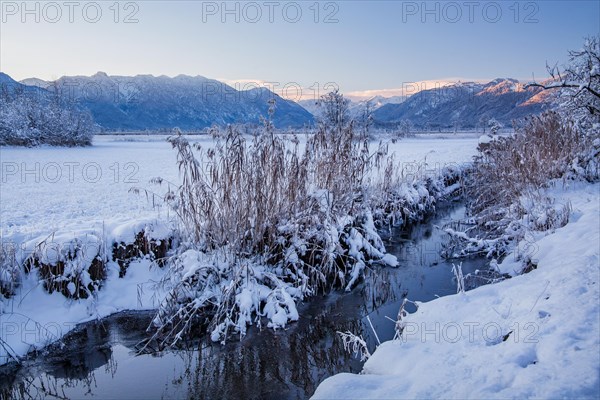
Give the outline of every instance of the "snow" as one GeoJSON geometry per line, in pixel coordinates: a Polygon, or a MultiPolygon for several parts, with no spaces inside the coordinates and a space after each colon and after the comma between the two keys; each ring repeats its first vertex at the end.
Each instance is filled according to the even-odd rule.
{"type": "Polygon", "coordinates": [[[482,135],[479,139],[479,144],[488,144],[492,142],[492,137],[489,135],[482,135]]]}
{"type": "Polygon", "coordinates": [[[381,263],[391,267],[397,267],[399,264],[397,257],[388,253],[381,259],[381,263]]]}
{"type": "Polygon", "coordinates": [[[429,168],[438,168],[445,165],[460,164],[471,161],[471,159],[476,153],[479,136],[477,132],[470,132],[466,133],[435,133],[417,134],[413,137],[403,139],[389,145],[389,153],[395,153],[397,160],[401,161],[404,165],[408,165],[412,163],[421,163],[425,162],[429,168]]]}
{"type": "Polygon", "coordinates": [[[145,142],[128,142],[119,137],[96,137],[93,147],[72,149],[47,147],[39,148],[22,148],[6,147],[0,149],[2,163],[0,225],[4,239],[22,235],[30,237],[59,230],[79,228],[102,230],[107,221],[120,220],[129,221],[144,217],[155,217],[161,213],[153,208],[152,199],[148,200],[143,192],[139,195],[128,191],[133,187],[147,188],[156,192],[159,188],[148,183],[150,179],[159,176],[176,183],[178,176],[174,153],[162,136],[145,142]]]}
{"type": "Polygon", "coordinates": [[[297,321],[299,317],[298,312],[296,308],[296,304],[290,295],[285,289],[281,288],[274,291],[269,296],[267,300],[267,304],[265,305],[264,312],[269,320],[268,328],[283,328],[287,325],[288,321],[297,321]]]}
{"type": "Polygon", "coordinates": [[[522,248],[528,248],[531,259],[537,261],[537,270],[501,282],[421,304],[416,312],[405,318],[405,329],[400,340],[384,342],[366,363],[361,374],[339,374],[325,380],[318,388],[312,399],[468,398],[598,398],[600,394],[600,192],[600,184],[570,183],[571,187],[556,186],[546,193],[561,202],[570,202],[573,210],[569,224],[552,232],[534,233],[499,265],[500,270],[511,271],[523,262],[522,248]]]}

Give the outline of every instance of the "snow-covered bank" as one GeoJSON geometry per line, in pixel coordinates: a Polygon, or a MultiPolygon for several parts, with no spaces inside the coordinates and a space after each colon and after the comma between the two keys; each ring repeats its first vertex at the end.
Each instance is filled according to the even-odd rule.
{"type": "Polygon", "coordinates": [[[144,310],[155,309],[165,294],[160,282],[165,272],[156,261],[161,241],[170,241],[173,230],[164,221],[139,219],[118,223],[114,220],[105,225],[102,233],[94,230],[63,230],[48,237],[38,237],[14,246],[5,245],[2,256],[10,255],[10,259],[0,258],[0,262],[7,262],[0,269],[0,353],[0,365],[17,360],[31,351],[40,349],[58,340],[79,324],[104,317],[123,310],[144,310]],[[92,270],[97,267],[95,280],[92,270]]]}
{"type": "Polygon", "coordinates": [[[0,345],[0,365],[13,361],[34,350],[38,350],[58,340],[81,323],[101,318],[123,310],[146,310],[155,309],[158,303],[164,296],[158,283],[165,272],[147,260],[137,260],[130,264],[127,274],[124,278],[119,278],[119,269],[116,263],[109,264],[108,275],[102,290],[97,291],[97,296],[76,300],[68,299],[58,292],[50,294],[39,284],[37,276],[31,274],[28,280],[22,283],[23,288],[18,295],[5,302],[4,308],[0,314],[0,335],[3,341],[0,345]]]}
{"type": "Polygon", "coordinates": [[[312,399],[473,398],[598,398],[600,394],[600,184],[576,184],[567,189],[555,188],[549,192],[559,202],[571,202],[572,212],[568,224],[554,232],[537,233],[526,238],[500,266],[503,271],[518,270],[520,255],[529,255],[537,264],[537,269],[494,285],[484,286],[469,292],[445,297],[420,305],[417,312],[408,316],[401,340],[382,343],[365,365],[361,375],[339,374],[325,380],[318,388],[312,399]]]}

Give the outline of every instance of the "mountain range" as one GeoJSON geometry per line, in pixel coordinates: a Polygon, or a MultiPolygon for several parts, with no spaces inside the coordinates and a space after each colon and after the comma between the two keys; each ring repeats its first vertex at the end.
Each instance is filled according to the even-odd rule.
{"type": "Polygon", "coordinates": [[[419,92],[411,96],[404,102],[397,104],[385,104],[375,110],[372,116],[375,122],[384,125],[392,125],[408,121],[413,126],[426,129],[457,128],[473,129],[493,118],[505,126],[511,126],[512,122],[531,114],[537,114],[551,106],[551,93],[538,88],[525,88],[518,80],[507,78],[499,78],[487,83],[477,83],[473,82],[459,83],[439,88],[419,92]]]}
{"type": "MultiPolygon", "coordinates": [[[[214,125],[239,124],[259,124],[268,114],[270,99],[275,100],[274,125],[279,128],[300,128],[313,125],[319,114],[319,104],[313,100],[303,100],[297,103],[283,98],[265,88],[256,88],[249,90],[238,90],[219,81],[199,76],[180,75],[175,77],[144,75],[128,76],[110,76],[101,71],[91,76],[66,76],[51,82],[34,78],[26,79],[18,83],[5,74],[0,73],[0,85],[14,87],[19,86],[28,91],[50,94],[57,92],[74,100],[84,109],[88,109],[97,124],[107,131],[155,130],[178,128],[185,130],[196,130],[214,125]]],[[[349,102],[349,112],[351,117],[361,122],[368,103],[375,126],[394,128],[407,122],[417,129],[477,128],[492,117],[507,127],[514,120],[532,114],[536,114],[549,107],[551,102],[549,93],[536,88],[524,89],[517,79],[499,78],[487,83],[466,82],[418,92],[408,97],[400,96],[388,98],[377,96],[367,100],[349,102]]]]}
{"type": "Polygon", "coordinates": [[[101,71],[91,76],[65,76],[52,83],[33,78],[21,81],[21,84],[39,87],[51,92],[60,91],[62,96],[74,99],[84,108],[90,111],[96,123],[106,130],[157,130],[177,127],[183,130],[194,130],[212,126],[241,123],[260,124],[262,117],[267,117],[269,108],[269,100],[275,100],[274,125],[279,128],[297,128],[312,124],[314,120],[312,115],[296,103],[282,98],[265,88],[255,88],[241,92],[221,82],[200,76],[195,77],[180,75],[173,78],[165,76],[138,75],[133,77],[121,76],[110,76],[101,71]]]}

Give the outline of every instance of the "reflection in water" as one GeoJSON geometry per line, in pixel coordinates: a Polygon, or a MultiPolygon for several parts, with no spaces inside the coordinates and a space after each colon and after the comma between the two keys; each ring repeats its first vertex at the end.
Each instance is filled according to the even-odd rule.
{"type": "MultiPolygon", "coordinates": [[[[53,345],[38,356],[32,356],[19,367],[0,368],[0,398],[82,398],[86,397],[139,399],[160,398],[257,399],[303,399],[312,395],[321,381],[335,373],[360,371],[362,364],[352,355],[345,352],[336,331],[350,331],[364,337],[371,352],[376,347],[376,339],[367,321],[368,315],[381,341],[392,339],[395,325],[387,317],[395,319],[404,296],[414,301],[425,301],[456,292],[450,263],[441,259],[439,253],[443,237],[434,225],[440,226],[454,218],[460,218],[461,209],[449,209],[438,213],[437,217],[408,231],[394,230],[385,234],[388,250],[400,260],[400,268],[372,267],[361,284],[350,293],[338,292],[312,299],[299,307],[301,320],[280,331],[250,329],[244,340],[221,345],[202,340],[189,345],[191,349],[136,355],[136,345],[146,337],[145,331],[153,316],[151,312],[122,313],[87,325],[65,338],[64,345],[53,345]]],[[[485,259],[471,259],[462,262],[465,274],[484,267],[485,259]]]]}
{"type": "MultiPolygon", "coordinates": [[[[287,331],[275,332],[265,331],[258,335],[254,334],[240,343],[232,343],[223,347],[219,345],[210,344],[200,351],[194,353],[194,358],[184,373],[175,380],[180,388],[185,387],[186,396],[196,398],[213,398],[226,399],[230,398],[267,399],[303,399],[311,395],[316,389],[316,385],[325,378],[341,370],[356,372],[360,370],[361,365],[346,353],[335,337],[335,331],[340,329],[358,331],[362,328],[360,322],[355,320],[331,320],[326,316],[327,306],[323,311],[311,320],[303,320],[300,326],[296,326],[287,331]]],[[[166,397],[177,397],[170,394],[166,393],[166,397]]]]}

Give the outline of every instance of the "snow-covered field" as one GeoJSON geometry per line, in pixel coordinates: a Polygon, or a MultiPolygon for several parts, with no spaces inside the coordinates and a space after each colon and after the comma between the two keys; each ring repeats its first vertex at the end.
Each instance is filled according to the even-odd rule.
{"type": "Polygon", "coordinates": [[[401,340],[384,342],[366,363],[361,374],[338,374],[324,381],[314,394],[313,399],[484,398],[600,398],[600,184],[574,183],[566,189],[558,182],[548,193],[560,204],[571,204],[572,212],[567,225],[553,232],[546,232],[528,237],[500,266],[501,271],[510,272],[519,269],[518,254],[528,253],[538,266],[536,270],[493,285],[484,286],[465,293],[445,297],[420,305],[418,311],[405,319],[406,324],[401,340]]]}
{"type": "MultiPolygon", "coordinates": [[[[142,191],[138,194],[129,192],[133,186],[158,192],[165,189],[148,182],[158,176],[175,183],[179,180],[175,152],[162,136],[97,136],[91,148],[1,148],[0,229],[3,246],[26,247],[17,254],[20,263],[36,244],[49,237],[53,241],[74,239],[85,233],[94,234],[109,245],[128,236],[130,240],[145,225],[155,222],[164,223],[172,214],[142,191]]],[[[164,294],[154,285],[165,273],[157,268],[149,269],[150,261],[133,262],[124,278],[119,278],[118,265],[109,262],[107,279],[97,294],[86,299],[67,299],[60,293],[47,294],[35,273],[24,276],[15,296],[0,304],[0,337],[4,346],[0,346],[0,364],[10,360],[10,356],[21,356],[58,339],[78,323],[105,316],[121,310],[155,308],[164,294]]],[[[434,175],[446,164],[468,162],[475,152],[478,141],[477,135],[436,135],[419,135],[390,144],[390,150],[409,172],[425,166],[434,175]]],[[[213,143],[210,137],[200,136],[189,139],[209,146],[213,143]]],[[[166,235],[159,229],[157,239],[166,235]]]]}

